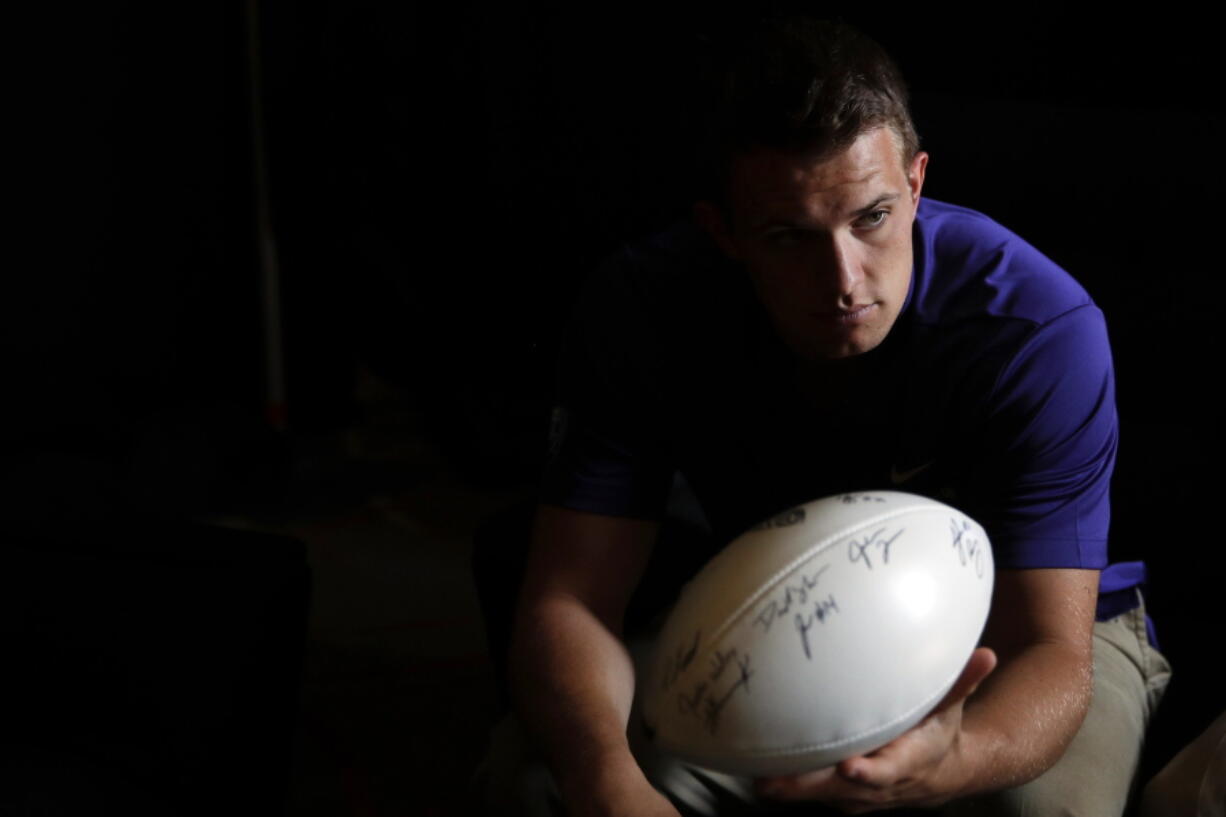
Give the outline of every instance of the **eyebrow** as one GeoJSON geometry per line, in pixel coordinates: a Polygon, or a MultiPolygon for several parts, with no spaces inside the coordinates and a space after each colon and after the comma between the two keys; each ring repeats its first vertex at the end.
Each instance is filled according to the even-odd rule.
{"type": "MultiPolygon", "coordinates": [[[[901,196],[898,192],[881,194],[868,204],[854,211],[850,215],[856,219],[870,213],[882,204],[896,200],[901,196]]],[[[774,218],[769,218],[754,225],[753,229],[761,231],[767,230],[777,227],[791,227],[791,222],[774,218]]]]}
{"type": "Polygon", "coordinates": [[[890,193],[888,194],[883,194],[879,196],[867,205],[853,212],[852,216],[862,216],[871,212],[881,205],[899,198],[899,193],[890,193]]]}

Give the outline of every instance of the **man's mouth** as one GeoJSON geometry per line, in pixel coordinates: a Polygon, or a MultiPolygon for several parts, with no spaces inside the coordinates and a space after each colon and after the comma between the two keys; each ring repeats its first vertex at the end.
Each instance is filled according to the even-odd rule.
{"type": "Polygon", "coordinates": [[[856,305],[848,309],[838,309],[826,312],[813,313],[813,316],[825,322],[841,325],[854,325],[869,319],[879,306],[875,302],[866,304],[856,305]]]}

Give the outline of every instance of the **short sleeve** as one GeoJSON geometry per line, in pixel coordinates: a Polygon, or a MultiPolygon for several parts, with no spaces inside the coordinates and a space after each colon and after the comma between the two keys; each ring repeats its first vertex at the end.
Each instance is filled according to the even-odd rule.
{"type": "Polygon", "coordinates": [[[991,492],[996,494],[982,520],[992,536],[998,567],[1019,568],[1062,567],[1102,569],[1107,564],[1110,480],[1116,458],[1118,430],[1112,360],[1105,322],[1099,308],[1085,303],[1035,328],[1002,370],[994,387],[986,427],[987,447],[1000,461],[989,466],[991,492]]]}
{"type": "Polygon", "coordinates": [[[625,252],[611,257],[590,277],[575,306],[559,356],[550,449],[538,497],[544,503],[596,513],[633,518],[661,518],[666,506],[674,470],[662,424],[659,353],[652,318],[634,284],[632,261],[625,252]]]}

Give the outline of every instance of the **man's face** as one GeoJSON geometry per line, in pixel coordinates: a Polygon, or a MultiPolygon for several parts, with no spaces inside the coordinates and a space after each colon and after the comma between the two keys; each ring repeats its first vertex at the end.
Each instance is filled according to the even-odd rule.
{"type": "Polygon", "coordinates": [[[922,152],[904,169],[897,140],[886,126],[866,131],[846,151],[816,161],[803,154],[764,149],[737,157],[730,172],[728,216],[709,203],[699,204],[698,216],[725,253],[747,267],[761,300],[780,336],[798,356],[809,361],[851,357],[872,350],[884,340],[899,314],[908,291],[913,264],[912,229],[928,156],[922,152]]]}

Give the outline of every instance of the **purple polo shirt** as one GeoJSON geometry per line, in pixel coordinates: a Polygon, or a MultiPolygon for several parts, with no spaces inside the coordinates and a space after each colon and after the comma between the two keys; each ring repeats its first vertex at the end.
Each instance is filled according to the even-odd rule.
{"type": "Polygon", "coordinates": [[[857,359],[853,376],[817,394],[800,386],[792,354],[775,335],[742,269],[725,259],[699,229],[687,221],[649,239],[625,245],[594,273],[579,301],[560,357],[556,439],[539,494],[544,503],[618,516],[657,518],[664,514],[677,471],[691,487],[716,543],[723,544],[773,512],[823,496],[855,490],[890,488],[928,495],[954,505],[982,523],[991,536],[997,568],[1068,567],[1102,569],[1100,617],[1133,607],[1145,571],[1140,563],[1108,565],[1109,483],[1118,442],[1112,361],[1103,315],[1079,283],[1028,243],[981,213],[923,198],[913,230],[915,260],[909,294],[896,324],[880,346],[857,359]]]}

